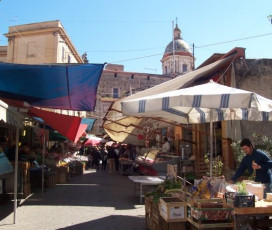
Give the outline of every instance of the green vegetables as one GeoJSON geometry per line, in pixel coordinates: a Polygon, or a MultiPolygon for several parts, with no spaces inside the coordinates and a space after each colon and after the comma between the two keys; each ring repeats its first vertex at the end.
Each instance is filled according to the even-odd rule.
{"type": "Polygon", "coordinates": [[[164,192],[175,189],[181,189],[181,181],[176,180],[172,179],[165,179],[165,180],[162,184],[158,185],[156,191],[150,192],[145,195],[147,197],[153,197],[153,203],[156,203],[156,205],[159,201],[160,197],[171,197],[171,195],[164,192]]]}
{"type": "Polygon", "coordinates": [[[247,195],[246,184],[245,182],[238,182],[237,185],[238,186],[237,191],[238,195],[247,195]]]}

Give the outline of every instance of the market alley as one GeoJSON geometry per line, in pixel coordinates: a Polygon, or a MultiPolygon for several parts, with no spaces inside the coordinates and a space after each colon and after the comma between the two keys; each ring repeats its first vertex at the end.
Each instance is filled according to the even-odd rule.
{"type": "Polygon", "coordinates": [[[13,224],[13,202],[0,203],[0,229],[7,229],[34,230],[38,229],[42,230],[65,229],[111,230],[119,229],[122,230],[136,230],[145,229],[145,214],[144,205],[139,205],[139,199],[135,198],[133,193],[134,189],[133,183],[129,180],[127,176],[123,176],[117,173],[110,173],[103,171],[86,170],[83,175],[74,175],[67,184],[58,184],[55,188],[47,189],[43,194],[40,190],[33,193],[28,199],[22,200],[18,206],[17,211],[16,224],[13,224]]]}

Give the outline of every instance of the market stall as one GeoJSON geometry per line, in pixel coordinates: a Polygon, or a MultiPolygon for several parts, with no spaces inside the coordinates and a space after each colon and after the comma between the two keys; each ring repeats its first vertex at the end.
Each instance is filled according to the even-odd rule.
{"type": "Polygon", "coordinates": [[[141,174],[153,176],[166,176],[167,172],[167,165],[170,164],[177,164],[178,160],[182,157],[176,156],[163,153],[162,149],[154,149],[152,150],[147,150],[147,152],[142,155],[137,157],[135,161],[139,166],[139,171],[141,174]]]}
{"type": "Polygon", "coordinates": [[[145,194],[146,225],[148,229],[156,229],[156,226],[163,226],[159,229],[165,230],[172,229],[168,226],[177,227],[180,229],[248,229],[269,229],[272,225],[271,219],[272,215],[272,194],[268,194],[267,198],[263,200],[264,185],[253,181],[243,181],[238,184],[228,184],[223,176],[218,177],[204,177],[200,180],[196,180],[194,186],[187,182],[185,186],[180,180],[172,178],[166,178],[158,185],[156,189],[151,190],[145,194]],[[169,223],[166,226],[165,222],[169,223]]]}

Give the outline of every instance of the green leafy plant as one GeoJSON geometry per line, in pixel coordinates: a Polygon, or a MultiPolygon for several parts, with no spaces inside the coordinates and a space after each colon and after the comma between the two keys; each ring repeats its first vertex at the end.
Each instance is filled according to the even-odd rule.
{"type": "Polygon", "coordinates": [[[269,137],[261,134],[255,133],[253,133],[252,138],[253,145],[254,145],[256,149],[259,149],[268,154],[268,156],[272,157],[272,139],[269,137]]]}
{"type": "MultiPolygon", "coordinates": [[[[222,175],[223,171],[224,162],[223,164],[221,157],[219,156],[215,157],[214,156],[212,163],[213,176],[218,176],[222,175]]],[[[208,166],[208,170],[207,175],[211,174],[210,173],[210,159],[209,154],[205,154],[204,157],[204,161],[208,166]]]]}
{"type": "Polygon", "coordinates": [[[238,182],[237,184],[238,188],[237,186],[237,191],[238,195],[247,195],[246,184],[245,182],[238,182]]]}
{"type": "MultiPolygon", "coordinates": [[[[272,139],[267,136],[261,134],[255,133],[253,133],[251,139],[252,143],[256,149],[259,149],[264,152],[268,154],[268,156],[272,157],[272,139]]],[[[231,143],[231,147],[234,155],[234,157],[237,163],[237,168],[245,155],[244,151],[241,149],[240,145],[240,141],[239,141],[231,143]]]]}

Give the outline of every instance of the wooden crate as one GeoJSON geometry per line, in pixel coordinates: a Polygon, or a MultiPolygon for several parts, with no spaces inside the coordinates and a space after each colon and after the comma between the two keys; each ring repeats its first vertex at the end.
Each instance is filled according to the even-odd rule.
{"type": "Polygon", "coordinates": [[[152,196],[148,197],[145,196],[145,200],[144,198],[145,202],[145,213],[151,215],[153,201],[153,197],[152,196]]]}
{"type": "Polygon", "coordinates": [[[186,222],[182,221],[184,222],[168,222],[163,219],[161,223],[161,229],[164,230],[185,230],[187,229],[186,224],[186,222]]]}
{"type": "Polygon", "coordinates": [[[192,225],[190,229],[222,229],[234,229],[234,223],[232,222],[218,222],[214,221],[208,222],[196,221],[196,220],[191,218],[187,218],[188,222],[192,225]]]}
{"type": "Polygon", "coordinates": [[[192,207],[191,208],[191,217],[199,221],[209,220],[210,221],[231,221],[232,219],[233,208],[206,208],[200,209],[192,207]]]}
{"type": "Polygon", "coordinates": [[[227,206],[226,201],[225,199],[217,198],[205,199],[201,199],[197,197],[192,196],[190,200],[190,206],[198,208],[223,208],[227,206]]]}
{"type": "Polygon", "coordinates": [[[159,227],[161,220],[161,218],[159,210],[159,204],[153,203],[152,206],[151,216],[153,224],[154,225],[158,225],[159,227]]]}
{"type": "Polygon", "coordinates": [[[58,171],[56,173],[56,184],[65,184],[67,180],[67,173],[66,172],[58,171]]]}
{"type": "Polygon", "coordinates": [[[146,213],[145,217],[145,221],[146,229],[151,230],[152,230],[152,219],[150,214],[148,213],[146,213]]]}
{"type": "Polygon", "coordinates": [[[165,221],[170,222],[176,222],[187,221],[187,203],[182,201],[182,200],[177,197],[161,197],[160,200],[159,206],[160,214],[164,219],[165,221]]]}
{"type": "Polygon", "coordinates": [[[56,182],[55,173],[46,173],[45,176],[45,182],[44,180],[45,184],[45,188],[54,188],[56,184],[56,182]]]}
{"type": "Polygon", "coordinates": [[[202,199],[192,198],[191,202],[189,203],[188,204],[188,220],[191,224],[193,226],[196,228],[200,229],[205,228],[205,229],[222,228],[232,228],[233,226],[233,207],[232,207],[228,205],[227,204],[225,199],[218,198],[208,199],[202,199]]]}

